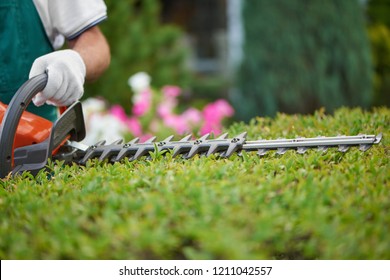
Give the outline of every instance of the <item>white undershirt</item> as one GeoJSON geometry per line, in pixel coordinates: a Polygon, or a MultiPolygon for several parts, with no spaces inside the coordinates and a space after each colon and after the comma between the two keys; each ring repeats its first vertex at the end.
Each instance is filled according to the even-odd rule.
{"type": "Polygon", "coordinates": [[[64,43],[65,38],[69,40],[73,39],[89,28],[99,23],[107,18],[107,9],[103,0],[33,0],[44,27],[47,35],[52,44],[55,49],[59,49],[64,43]]]}

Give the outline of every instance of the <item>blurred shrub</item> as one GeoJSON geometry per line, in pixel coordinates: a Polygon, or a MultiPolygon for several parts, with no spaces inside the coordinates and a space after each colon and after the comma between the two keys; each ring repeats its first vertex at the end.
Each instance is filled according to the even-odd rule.
{"type": "Polygon", "coordinates": [[[374,105],[385,105],[390,106],[390,30],[386,26],[381,24],[377,24],[369,27],[369,36],[371,41],[372,47],[372,51],[373,61],[375,69],[374,78],[374,105]]]}
{"type": "Polygon", "coordinates": [[[390,25],[390,1],[388,0],[369,0],[368,2],[367,0],[368,6],[368,14],[370,22],[374,24],[379,23],[386,25],[389,29],[390,25]]]}
{"type": "Polygon", "coordinates": [[[131,97],[132,93],[127,83],[128,78],[135,73],[142,71],[150,73],[153,78],[152,82],[154,86],[161,86],[167,83],[185,86],[188,81],[190,75],[185,65],[186,51],[179,40],[182,36],[181,30],[174,26],[170,25],[162,25],[160,22],[160,2],[157,0],[130,0],[124,1],[106,0],[108,11],[108,20],[100,25],[110,45],[112,58],[110,67],[102,77],[95,83],[87,85],[86,90],[86,97],[95,96],[102,96],[110,102],[120,103],[126,108],[131,108],[131,97]]]}
{"type": "Polygon", "coordinates": [[[330,112],[341,106],[358,106],[367,107],[371,104],[372,94],[372,65],[369,44],[365,30],[363,11],[357,0],[299,1],[277,0],[273,1],[263,0],[256,1],[244,1],[243,14],[245,34],[244,52],[245,54],[239,74],[238,81],[239,92],[233,97],[233,102],[236,106],[237,115],[246,120],[256,115],[273,115],[278,111],[290,113],[311,113],[319,107],[324,107],[330,112]]]}
{"type": "Polygon", "coordinates": [[[368,8],[368,15],[370,23],[368,29],[372,52],[373,62],[375,68],[374,79],[374,105],[383,105],[390,106],[390,2],[387,0],[370,0],[368,8]]]}

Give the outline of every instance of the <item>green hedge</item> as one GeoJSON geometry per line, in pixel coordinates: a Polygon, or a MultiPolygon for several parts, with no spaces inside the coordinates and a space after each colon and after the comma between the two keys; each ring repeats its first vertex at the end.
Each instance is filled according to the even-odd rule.
{"type": "Polygon", "coordinates": [[[367,107],[371,105],[372,99],[372,82],[373,68],[370,55],[370,47],[366,32],[363,9],[357,0],[298,1],[280,0],[269,1],[265,0],[244,1],[243,14],[245,35],[244,50],[244,58],[238,73],[238,85],[239,93],[232,98],[237,109],[237,116],[246,121],[255,116],[274,116],[276,112],[299,113],[310,113],[324,106],[329,112],[341,106],[358,106],[367,107]]]}
{"type": "Polygon", "coordinates": [[[274,118],[256,118],[247,125],[236,123],[226,130],[233,134],[248,130],[248,139],[347,134],[384,134],[382,142],[364,153],[353,147],[345,154],[333,149],[324,154],[313,149],[302,155],[290,151],[282,156],[271,153],[261,159],[254,153],[245,153],[241,156],[235,155],[228,159],[197,157],[190,160],[174,159],[168,154],[164,157],[156,155],[153,160],[107,164],[89,163],[86,167],[53,165],[51,175],[40,173],[35,179],[26,174],[22,177],[0,181],[0,259],[390,259],[390,238],[388,232],[390,222],[389,137],[390,110],[383,108],[368,112],[357,109],[342,109],[329,116],[320,111],[308,116],[279,114],[274,118]]]}

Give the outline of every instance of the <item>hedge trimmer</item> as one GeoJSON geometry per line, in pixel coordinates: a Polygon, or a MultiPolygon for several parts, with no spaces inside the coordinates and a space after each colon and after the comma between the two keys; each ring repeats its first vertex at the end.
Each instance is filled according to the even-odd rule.
{"type": "Polygon", "coordinates": [[[383,135],[365,135],[285,139],[247,141],[245,132],[231,138],[224,134],[214,139],[209,139],[209,133],[194,141],[191,134],[178,141],[173,141],[173,135],[162,141],[156,142],[154,137],[140,144],[138,138],[126,143],[122,140],[106,145],[104,140],[91,146],[87,146],[79,142],[85,137],[85,129],[81,103],[77,102],[70,106],[54,123],[33,114],[24,111],[34,96],[43,89],[47,82],[47,74],[42,74],[25,82],[18,90],[8,106],[0,103],[0,121],[2,121],[0,128],[0,178],[21,173],[28,170],[33,174],[46,167],[49,159],[62,161],[67,164],[72,162],[84,165],[91,159],[96,159],[100,161],[117,162],[127,158],[132,161],[137,160],[144,156],[148,156],[150,152],[159,151],[172,151],[172,157],[181,156],[187,160],[198,154],[208,156],[216,153],[221,157],[228,157],[235,153],[243,151],[256,151],[261,157],[271,150],[275,150],[279,154],[283,154],[289,150],[295,150],[299,153],[304,153],[309,149],[316,148],[324,152],[331,147],[337,147],[339,151],[345,152],[352,146],[357,146],[364,152],[374,144],[379,144],[383,135]]]}

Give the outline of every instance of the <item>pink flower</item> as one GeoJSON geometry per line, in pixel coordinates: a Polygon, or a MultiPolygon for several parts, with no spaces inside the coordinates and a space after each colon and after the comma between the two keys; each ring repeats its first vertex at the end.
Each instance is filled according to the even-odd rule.
{"type": "Polygon", "coordinates": [[[167,85],[162,88],[162,91],[164,95],[164,97],[169,98],[175,98],[181,94],[181,88],[177,86],[167,85]]]}
{"type": "Polygon", "coordinates": [[[207,122],[201,127],[200,132],[203,135],[209,133],[215,133],[213,134],[217,135],[221,134],[222,130],[222,125],[219,123],[211,123],[207,122]]]}
{"type": "Polygon", "coordinates": [[[125,111],[122,106],[118,105],[113,105],[110,110],[110,114],[114,116],[123,122],[126,122],[127,120],[127,116],[125,112],[125,111]]]}
{"type": "Polygon", "coordinates": [[[142,128],[141,124],[138,119],[134,117],[131,117],[127,119],[125,123],[130,131],[134,136],[138,137],[142,135],[142,128]]]}
{"type": "Polygon", "coordinates": [[[144,135],[136,136],[140,138],[140,143],[143,143],[153,137],[154,136],[150,134],[146,134],[144,135]]]}
{"type": "Polygon", "coordinates": [[[162,101],[157,107],[157,113],[158,113],[160,117],[165,118],[173,114],[173,111],[176,106],[177,106],[178,102],[176,98],[168,97],[167,97],[162,100],[162,101]]]}
{"type": "Polygon", "coordinates": [[[220,99],[216,101],[205,106],[204,111],[203,109],[203,114],[206,119],[206,120],[213,121],[217,121],[222,119],[225,117],[230,117],[234,114],[234,110],[229,104],[226,100],[220,99]]]}
{"type": "Polygon", "coordinates": [[[163,119],[171,115],[172,115],[173,108],[174,107],[170,105],[172,104],[165,103],[161,103],[163,104],[158,105],[157,110],[158,115],[163,119]]]}
{"type": "Polygon", "coordinates": [[[176,132],[176,133],[181,135],[185,133],[189,132],[189,128],[185,119],[179,116],[175,115],[170,115],[165,118],[164,119],[164,124],[169,127],[173,128],[176,132]]]}
{"type": "Polygon", "coordinates": [[[226,100],[220,99],[216,101],[205,106],[203,113],[204,123],[200,131],[202,134],[214,132],[212,133],[216,134],[220,134],[222,129],[222,120],[226,117],[231,117],[234,113],[233,109],[226,100]]]}
{"type": "Polygon", "coordinates": [[[202,118],[202,113],[198,110],[194,108],[189,108],[182,114],[182,118],[189,124],[195,125],[201,122],[202,118]]]}
{"type": "Polygon", "coordinates": [[[219,113],[221,116],[225,117],[229,117],[233,116],[234,112],[234,110],[226,100],[222,99],[218,99],[218,100],[214,102],[216,109],[219,113]]]}
{"type": "Polygon", "coordinates": [[[145,114],[150,109],[152,100],[152,94],[150,90],[149,89],[145,89],[147,90],[144,90],[135,96],[134,100],[135,98],[134,104],[132,109],[132,113],[136,116],[141,116],[145,114]]]}
{"type": "Polygon", "coordinates": [[[113,105],[110,110],[110,114],[119,120],[126,125],[129,130],[133,135],[138,137],[142,135],[142,128],[141,124],[137,118],[133,117],[129,117],[127,116],[125,111],[122,106],[118,105],[113,105]]]}

